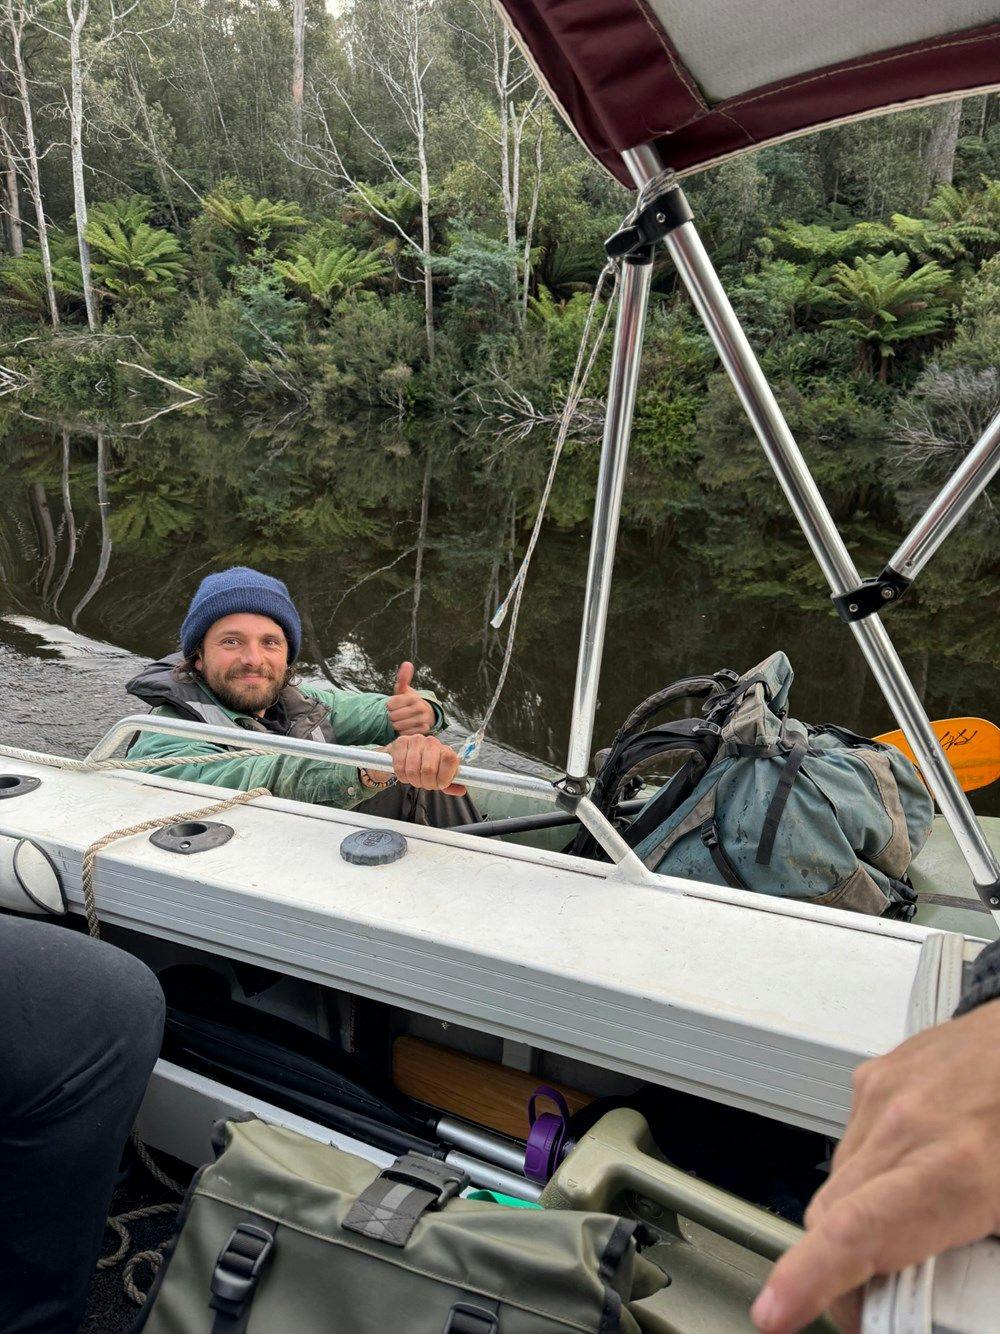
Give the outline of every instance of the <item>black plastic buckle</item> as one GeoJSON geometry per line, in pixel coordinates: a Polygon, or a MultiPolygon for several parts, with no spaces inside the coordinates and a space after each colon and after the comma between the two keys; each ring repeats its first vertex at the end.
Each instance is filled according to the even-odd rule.
{"type": "Polygon", "coordinates": [[[719,832],[715,819],[709,819],[702,824],[699,828],[699,836],[704,846],[710,850],[719,847],[720,843],[719,832]]]}
{"type": "Polygon", "coordinates": [[[884,609],[900,599],[911,585],[912,581],[899,574],[887,566],[878,576],[864,580],[859,586],[840,595],[832,595],[832,600],[839,615],[847,623],[860,621],[884,609]]]}
{"type": "Polygon", "coordinates": [[[211,1307],[231,1315],[239,1315],[255,1289],[261,1272],[271,1253],[274,1243],[273,1235],[262,1228],[246,1222],[237,1225],[216,1261],[211,1282],[211,1307]]]}
{"type": "Polygon", "coordinates": [[[710,735],[721,737],[722,731],[721,727],[709,718],[696,721],[692,729],[693,736],[710,735]]]}
{"type": "Polygon", "coordinates": [[[721,669],[713,674],[713,679],[721,685],[730,687],[736,685],[740,679],[740,673],[732,669],[721,669]]]}
{"type": "Polygon", "coordinates": [[[452,1307],[442,1334],[497,1334],[500,1327],[496,1313],[487,1309],[468,1302],[460,1302],[452,1307]]]}
{"type": "Polygon", "coordinates": [[[898,920],[908,922],[914,918],[918,905],[918,894],[911,886],[900,880],[890,879],[890,902],[881,915],[885,918],[891,920],[898,920]]]}
{"type": "Polygon", "coordinates": [[[445,1163],[411,1152],[402,1156],[381,1173],[381,1177],[429,1191],[437,1196],[431,1207],[442,1208],[450,1199],[459,1195],[469,1182],[468,1175],[445,1163]]]}
{"type": "Polygon", "coordinates": [[[624,259],[639,263],[651,263],[653,246],[681,225],[692,220],[693,214],[680,186],[674,185],[654,199],[627,225],[611,236],[605,243],[605,249],[609,259],[624,259]]]}

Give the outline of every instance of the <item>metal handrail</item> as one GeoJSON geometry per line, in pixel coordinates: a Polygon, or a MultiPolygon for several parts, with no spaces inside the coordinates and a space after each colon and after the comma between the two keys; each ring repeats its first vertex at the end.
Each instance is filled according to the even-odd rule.
{"type": "MultiPolygon", "coordinates": [[[[310,740],[153,714],[141,714],[127,717],[115,723],[87,755],[87,761],[98,762],[111,758],[122,742],[137,731],[172,735],[184,739],[221,744],[229,748],[265,749],[280,754],[315,760],[321,759],[347,766],[392,771],[392,757],[382,750],[310,740]]],[[[518,775],[461,765],[455,781],[516,795],[530,795],[554,802],[559,795],[550,781],[531,775],[518,775]]]]}
{"type": "MultiPolygon", "coordinates": [[[[87,755],[83,764],[109,761],[121,745],[137,731],[172,735],[182,739],[220,744],[230,748],[262,749],[289,756],[392,772],[392,758],[383,751],[258,732],[160,715],[141,714],[129,716],[115,723],[87,755]]],[[[612,860],[616,867],[631,880],[653,880],[662,887],[664,882],[645,866],[602,812],[587,798],[580,798],[576,810],[577,816],[612,860]]],[[[553,782],[531,775],[514,774],[461,764],[454,780],[468,786],[515,795],[530,795],[554,804],[562,795],[553,782]]]]}

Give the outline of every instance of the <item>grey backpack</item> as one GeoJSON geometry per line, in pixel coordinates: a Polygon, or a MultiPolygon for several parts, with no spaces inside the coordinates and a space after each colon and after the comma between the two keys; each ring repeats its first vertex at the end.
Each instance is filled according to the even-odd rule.
{"type": "Polygon", "coordinates": [[[639,1326],[628,1304],[651,1294],[667,1282],[662,1272],[636,1254],[636,1223],[596,1212],[514,1209],[491,1202],[458,1198],[468,1180],[443,1161],[410,1153],[383,1170],[328,1144],[252,1119],[222,1124],[222,1155],[197,1175],[183,1207],[178,1232],[136,1326],[147,1334],[378,1334],[557,1334],[561,1331],[638,1334],[639,1326]]]}
{"type": "MultiPolygon", "coordinates": [[[[612,818],[640,768],[673,750],[685,753],[685,764],[622,831],[647,866],[659,872],[861,912],[911,918],[917,896],[904,877],[930,832],[934,806],[913,764],[898,750],[833,725],[810,726],[787,715],[793,672],[787,656],[779,650],[746,674],[724,671],[675,683],[638,706],[603,757],[593,798],[612,818]],[[699,702],[698,714],[649,728],[655,715],[685,699],[699,702]]],[[[571,850],[593,856],[593,844],[582,833],[571,850]]]]}

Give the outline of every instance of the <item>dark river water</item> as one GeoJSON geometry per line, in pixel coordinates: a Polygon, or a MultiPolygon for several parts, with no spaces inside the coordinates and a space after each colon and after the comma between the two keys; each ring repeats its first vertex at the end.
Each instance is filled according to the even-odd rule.
{"type": "MultiPolygon", "coordinates": [[[[210,424],[175,416],[135,431],[68,431],[27,422],[4,426],[0,465],[0,725],[6,743],[80,755],[132,707],[123,687],[140,663],[174,650],[187,603],[204,574],[239,562],[284,577],[304,617],[303,674],[362,689],[390,690],[399,661],[413,658],[417,684],[435,689],[454,721],[450,734],[458,740],[477,725],[495,684],[507,631],[487,624],[522,555],[539,488],[518,473],[518,446],[507,445],[504,468],[491,467],[489,446],[469,444],[445,428],[301,431],[250,423],[210,424]]],[[[743,671],[777,648],[785,649],[796,670],[791,712],[809,721],[836,722],[872,735],[894,723],[846,628],[827,609],[799,609],[781,597],[739,601],[707,573],[696,549],[653,548],[642,532],[624,531],[618,556],[595,734],[596,749],[642,698],[676,678],[728,666],[743,671]]],[[[559,768],[565,760],[589,533],[548,525],[538,547],[525,594],[511,671],[480,762],[559,768]]],[[[889,623],[932,717],[1000,714],[1000,663],[988,635],[943,653],[921,642],[913,613],[904,606],[889,623]]],[[[999,784],[972,797],[981,813],[1000,813],[999,784]]]]}

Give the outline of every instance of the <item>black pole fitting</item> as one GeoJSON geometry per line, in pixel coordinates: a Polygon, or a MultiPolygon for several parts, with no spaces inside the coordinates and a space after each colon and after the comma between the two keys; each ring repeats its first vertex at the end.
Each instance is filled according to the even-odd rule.
{"type": "Polygon", "coordinates": [[[575,811],[580,800],[587,795],[589,784],[587,779],[576,779],[567,775],[554,784],[557,793],[556,804],[561,808],[571,813],[575,811]]]}
{"type": "Polygon", "coordinates": [[[886,566],[882,573],[874,578],[866,579],[857,587],[839,595],[833,595],[832,600],[841,619],[848,623],[860,621],[887,608],[899,600],[913,582],[886,566]]]}
{"type": "Polygon", "coordinates": [[[641,210],[629,224],[611,236],[604,245],[609,259],[627,260],[634,263],[651,263],[654,245],[681,225],[693,219],[693,214],[681,188],[675,185],[659,195],[641,210]]]}
{"type": "Polygon", "coordinates": [[[1000,881],[995,881],[989,884],[983,884],[975,883],[976,890],[986,908],[993,913],[1000,911],[1000,881]]]}

